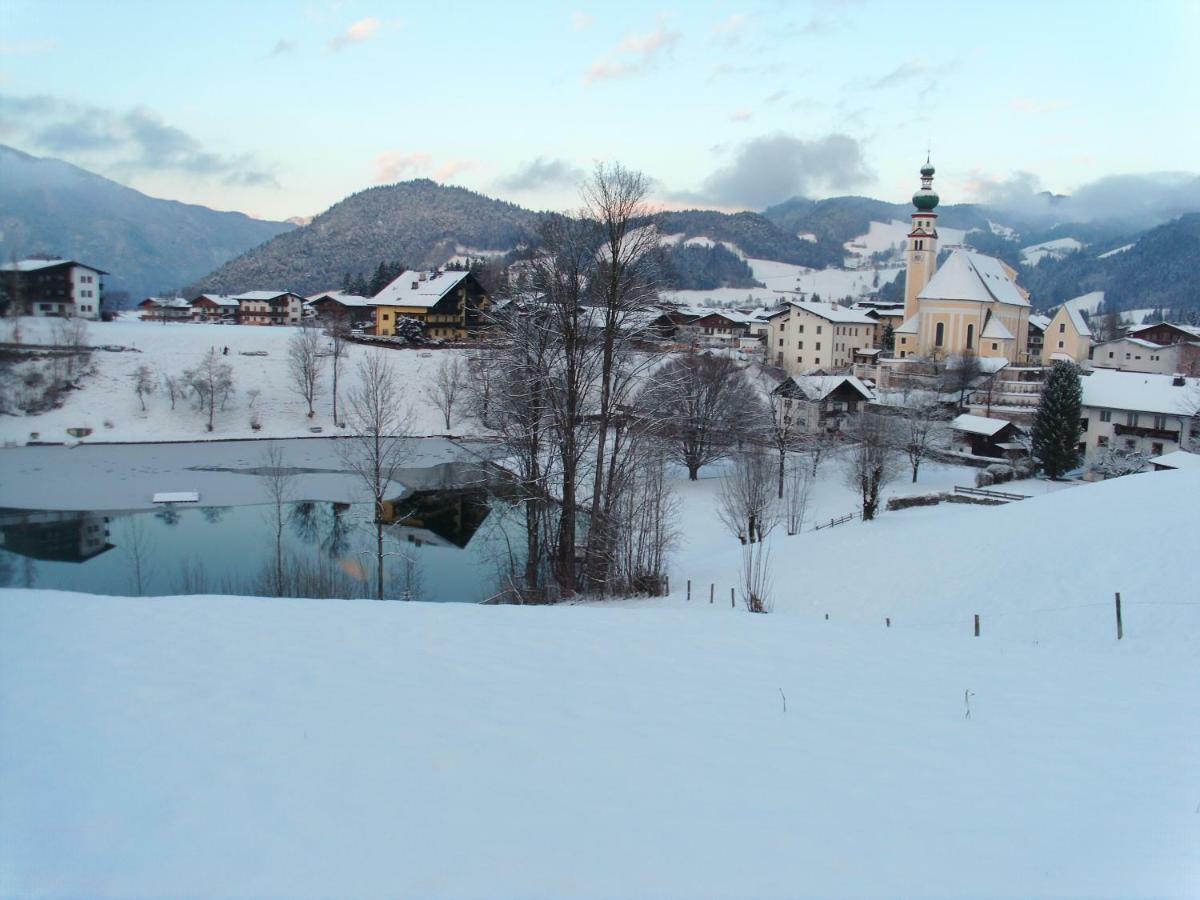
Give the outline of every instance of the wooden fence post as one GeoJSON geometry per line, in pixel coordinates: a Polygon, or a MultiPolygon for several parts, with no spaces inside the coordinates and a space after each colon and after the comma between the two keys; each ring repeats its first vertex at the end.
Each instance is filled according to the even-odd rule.
{"type": "Polygon", "coordinates": [[[886,617],[885,619],[886,627],[890,629],[890,617],[886,617]]]}
{"type": "Polygon", "coordinates": [[[979,614],[974,614],[974,636],[976,637],[980,636],[980,618],[979,614]]]}
{"type": "Polygon", "coordinates": [[[1121,604],[1121,597],[1119,591],[1115,595],[1116,627],[1117,625],[1117,639],[1120,640],[1123,638],[1123,630],[1121,604]]]}
{"type": "Polygon", "coordinates": [[[736,609],[735,596],[735,588],[731,587],[730,591],[731,599],[731,608],[736,609]]]}
{"type": "Polygon", "coordinates": [[[691,591],[691,581],[689,578],[687,581],[687,589],[686,600],[690,603],[691,591]]]}
{"type": "Polygon", "coordinates": [[[710,604],[714,603],[715,589],[715,584],[710,582],[710,604]]]}

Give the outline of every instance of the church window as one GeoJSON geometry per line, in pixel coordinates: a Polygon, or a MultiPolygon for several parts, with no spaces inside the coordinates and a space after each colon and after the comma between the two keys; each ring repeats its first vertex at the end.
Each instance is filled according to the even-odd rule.
{"type": "Polygon", "coordinates": [[[974,323],[967,325],[966,340],[966,349],[969,350],[973,349],[974,333],[974,323]]]}
{"type": "Polygon", "coordinates": [[[935,329],[935,346],[940,347],[944,345],[944,335],[945,327],[943,322],[937,322],[935,329]]]}

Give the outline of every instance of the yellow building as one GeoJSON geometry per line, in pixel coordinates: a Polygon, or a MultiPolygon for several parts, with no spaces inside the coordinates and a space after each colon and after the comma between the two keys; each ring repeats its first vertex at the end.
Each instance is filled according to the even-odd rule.
{"type": "Polygon", "coordinates": [[[1016,284],[1016,272],[1001,260],[965,250],[954,250],[942,267],[938,268],[937,195],[931,187],[935,168],[928,162],[921,168],[922,186],[914,195],[913,227],[908,237],[904,322],[895,331],[895,356],[902,358],[913,356],[934,359],[973,354],[985,358],[1003,358],[1014,364],[1026,362],[1030,307],[1028,294],[1016,284]]]}
{"type": "Polygon", "coordinates": [[[432,339],[463,340],[476,337],[482,325],[483,314],[490,305],[490,297],[471,272],[446,272],[435,270],[429,272],[405,271],[371,300],[375,307],[375,333],[379,336],[395,336],[397,321],[405,317],[417,320],[423,325],[425,336],[432,339]]]}
{"type": "Polygon", "coordinates": [[[1081,365],[1089,359],[1093,338],[1089,325],[1079,309],[1069,301],[1060,306],[1050,321],[1043,338],[1043,363],[1050,366],[1055,360],[1069,360],[1081,365]]]}

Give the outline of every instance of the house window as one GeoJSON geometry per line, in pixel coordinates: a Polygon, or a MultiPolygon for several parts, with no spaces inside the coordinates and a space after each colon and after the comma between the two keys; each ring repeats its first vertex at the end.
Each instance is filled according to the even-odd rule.
{"type": "Polygon", "coordinates": [[[944,329],[945,331],[944,323],[938,322],[935,328],[935,346],[940,347],[944,345],[944,329]]]}
{"type": "Polygon", "coordinates": [[[1153,455],[1158,456],[1163,455],[1164,451],[1164,444],[1160,442],[1152,442],[1152,451],[1153,455]]]}
{"type": "Polygon", "coordinates": [[[783,338],[779,338],[778,340],[778,344],[781,348],[784,344],[783,338]]]}
{"type": "Polygon", "coordinates": [[[1111,351],[1109,351],[1108,356],[1109,359],[1113,359],[1114,357],[1114,353],[1111,351]]]}
{"type": "Polygon", "coordinates": [[[821,335],[822,331],[822,326],[817,324],[816,329],[816,333],[821,335]]]}
{"type": "Polygon", "coordinates": [[[973,349],[974,345],[974,324],[968,324],[966,334],[966,349],[969,350],[973,349]]]}
{"type": "Polygon", "coordinates": [[[1111,410],[1104,409],[1100,411],[1100,422],[1111,422],[1111,410]]]}
{"type": "Polygon", "coordinates": [[[798,341],[798,349],[803,350],[803,341],[798,341]]]}
{"type": "Polygon", "coordinates": [[[1065,323],[1060,323],[1059,328],[1059,333],[1065,333],[1065,323]]]}
{"type": "Polygon", "coordinates": [[[1127,450],[1132,451],[1136,449],[1136,440],[1132,438],[1127,438],[1124,443],[1124,448],[1127,450]]]}
{"type": "Polygon", "coordinates": [[[816,342],[815,350],[820,351],[821,349],[821,344],[820,342],[816,342]]]}
{"type": "Polygon", "coordinates": [[[900,340],[901,345],[906,345],[907,340],[904,336],[900,340]]]}
{"type": "Polygon", "coordinates": [[[1098,435],[1096,444],[1098,448],[1106,448],[1109,444],[1109,437],[1104,435],[1098,435]]]}
{"type": "Polygon", "coordinates": [[[1058,349],[1063,349],[1065,345],[1063,340],[1058,340],[1057,345],[1058,349]]]}
{"type": "Polygon", "coordinates": [[[1080,430],[1085,432],[1088,430],[1089,420],[1086,416],[1080,419],[1080,430]]]}
{"type": "Polygon", "coordinates": [[[994,341],[991,345],[991,349],[994,351],[998,350],[998,344],[994,341]]]}
{"type": "Polygon", "coordinates": [[[1154,418],[1154,428],[1157,430],[1165,430],[1167,427],[1167,416],[1156,415],[1154,418]]]}
{"type": "Polygon", "coordinates": [[[1127,425],[1136,427],[1139,423],[1139,417],[1138,413],[1134,412],[1127,412],[1127,425]]]}

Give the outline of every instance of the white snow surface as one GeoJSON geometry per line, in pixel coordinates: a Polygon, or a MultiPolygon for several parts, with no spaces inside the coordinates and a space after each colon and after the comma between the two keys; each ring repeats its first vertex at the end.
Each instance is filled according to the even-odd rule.
{"type": "MultiPolygon", "coordinates": [[[[887,223],[871,220],[868,232],[852,239],[844,244],[848,256],[847,265],[855,265],[854,257],[863,258],[879,252],[896,249],[899,244],[902,251],[912,227],[912,223],[894,219],[887,223]]],[[[950,248],[963,247],[968,230],[938,227],[937,231],[939,248],[950,248]]]]}
{"type": "Polygon", "coordinates": [[[1023,262],[1027,265],[1037,265],[1044,257],[1062,258],[1071,253],[1081,249],[1085,245],[1076,238],[1066,237],[1036,244],[1021,249],[1020,253],[1023,262]]]}
{"type": "Polygon", "coordinates": [[[1127,251],[1131,249],[1135,246],[1135,243],[1130,243],[1098,255],[1097,259],[1103,259],[1111,257],[1127,251]]]}
{"type": "MultiPolygon", "coordinates": [[[[26,442],[35,431],[44,442],[69,441],[66,428],[89,427],[94,431],[84,442],[125,442],[309,436],[311,427],[321,427],[323,436],[341,432],[333,423],[331,400],[332,377],[327,359],[312,420],[307,419],[307,407],[288,373],[288,342],[298,329],[285,326],[256,327],[227,324],[151,323],[124,316],[115,322],[89,322],[87,343],[95,349],[91,356],[98,373],[85,379],[81,390],[66,393],[63,407],[34,416],[0,416],[0,442],[26,442]],[[232,367],[236,391],[224,412],[217,411],[212,434],[205,431],[206,418],[185,399],[178,400],[174,411],[162,386],[146,399],[147,411],[143,413],[134,392],[133,374],[140,365],[148,365],[158,378],[164,371],[177,374],[199,363],[210,347],[230,349],[221,359],[232,367]],[[98,348],[107,345],[131,347],[141,352],[108,352],[98,348]],[[249,421],[257,412],[262,428],[254,432],[249,421]],[[243,351],[266,351],[268,356],[242,356],[243,351]],[[261,391],[251,407],[250,390],[261,391]]],[[[440,411],[427,399],[421,386],[430,382],[445,356],[463,351],[448,349],[425,351],[410,349],[392,350],[351,343],[344,360],[339,381],[340,412],[344,418],[348,391],[357,381],[356,365],[365,354],[383,353],[396,371],[404,401],[413,407],[413,432],[424,435],[447,433],[440,411]]],[[[22,318],[22,336],[25,343],[53,343],[50,318],[22,318]]],[[[462,434],[472,430],[471,423],[455,419],[449,433],[462,434]]]]}
{"type": "MultiPolygon", "coordinates": [[[[1200,602],[1172,572],[1190,552],[1200,472],[1156,472],[1086,485],[1002,507],[933,507],[886,514],[878,521],[774,538],[776,612],[761,617],[728,608],[730,565],[741,549],[710,520],[688,517],[680,562],[697,581],[692,602],[683,600],[683,571],[672,571],[673,595],[660,601],[548,608],[204,597],[118,598],[8,589],[0,592],[0,893],[6,896],[705,897],[887,896],[1193,896],[1200,881],[1200,695],[1194,690],[1200,602]],[[1115,641],[1112,591],[1123,591],[1125,639],[1115,641]],[[715,605],[707,603],[707,564],[720,574],[715,605]],[[972,614],[982,614],[982,637],[971,637],[972,614]]],[[[684,486],[685,511],[712,494],[712,479],[684,486]]],[[[955,470],[943,466],[922,486],[930,490],[955,470]]]]}

